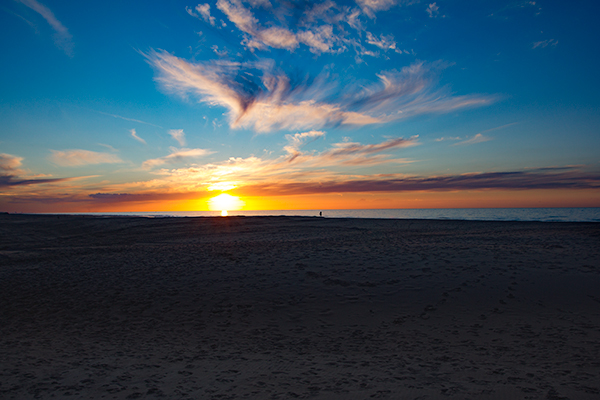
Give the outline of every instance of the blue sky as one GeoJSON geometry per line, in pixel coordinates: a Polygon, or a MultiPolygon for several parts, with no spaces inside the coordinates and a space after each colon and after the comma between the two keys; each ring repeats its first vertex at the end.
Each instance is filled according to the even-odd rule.
{"type": "Polygon", "coordinates": [[[353,208],[360,197],[367,208],[438,207],[443,197],[457,197],[452,206],[498,206],[564,205],[600,206],[600,100],[598,26],[594,20],[599,7],[592,1],[420,1],[382,0],[294,2],[219,0],[215,2],[90,2],[10,0],[0,6],[2,62],[0,68],[0,207],[10,211],[129,210],[206,209],[209,199],[224,190],[243,198],[247,208],[269,207],[258,200],[273,197],[280,208],[318,208],[319,196],[330,196],[329,207],[353,208]]]}

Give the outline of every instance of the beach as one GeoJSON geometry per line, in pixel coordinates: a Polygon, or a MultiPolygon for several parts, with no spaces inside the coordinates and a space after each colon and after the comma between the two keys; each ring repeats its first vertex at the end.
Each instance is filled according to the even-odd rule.
{"type": "Polygon", "coordinates": [[[63,398],[90,399],[181,398],[210,399],[437,399],[600,399],[600,223],[503,222],[292,217],[160,218],[1,214],[0,223],[0,399],[63,398]]]}

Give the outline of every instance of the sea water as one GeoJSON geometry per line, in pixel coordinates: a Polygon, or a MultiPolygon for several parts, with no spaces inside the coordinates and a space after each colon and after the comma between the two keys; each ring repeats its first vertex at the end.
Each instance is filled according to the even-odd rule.
{"type": "MultiPolygon", "coordinates": [[[[348,210],[280,210],[260,211],[242,210],[236,211],[229,210],[229,216],[305,216],[314,217],[321,215],[326,218],[372,218],[395,219],[421,219],[499,221],[532,221],[555,222],[600,222],[600,208],[462,208],[460,209],[370,209],[348,210]]],[[[220,216],[220,211],[191,211],[187,212],[129,212],[95,213],[69,213],[75,215],[122,216],[167,217],[197,217],[220,216]]]]}

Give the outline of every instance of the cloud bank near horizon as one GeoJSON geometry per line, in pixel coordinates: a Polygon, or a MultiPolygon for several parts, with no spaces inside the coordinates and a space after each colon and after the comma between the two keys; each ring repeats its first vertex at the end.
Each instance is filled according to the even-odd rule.
{"type": "MultiPolygon", "coordinates": [[[[269,182],[256,182],[240,187],[231,193],[237,196],[283,196],[346,193],[367,193],[442,192],[467,190],[476,191],[498,190],[503,191],[538,190],[557,190],[566,189],[575,190],[600,189],[600,174],[582,171],[577,167],[565,167],[563,168],[542,168],[530,170],[432,176],[428,177],[391,174],[353,177],[343,176],[338,179],[299,182],[287,180],[276,180],[269,182]]],[[[117,203],[179,200],[212,197],[211,193],[201,189],[194,191],[168,192],[151,188],[144,192],[134,193],[123,192],[115,193],[93,193],[79,199],[78,201],[89,201],[102,203],[117,203]]]]}
{"type": "Polygon", "coordinates": [[[23,186],[38,185],[43,184],[65,182],[73,179],[71,178],[41,178],[37,177],[25,178],[26,172],[20,168],[22,165],[23,158],[13,155],[4,153],[0,153],[0,188],[5,188],[23,186]]]}

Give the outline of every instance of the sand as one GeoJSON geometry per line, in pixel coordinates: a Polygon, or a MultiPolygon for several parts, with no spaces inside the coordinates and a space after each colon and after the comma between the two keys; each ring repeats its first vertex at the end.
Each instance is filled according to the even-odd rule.
{"type": "Polygon", "coordinates": [[[132,399],[136,398],[259,399],[596,399],[600,398],[600,223],[561,223],[338,219],[294,217],[159,218],[9,215],[0,215],[0,398],[132,399]]]}

